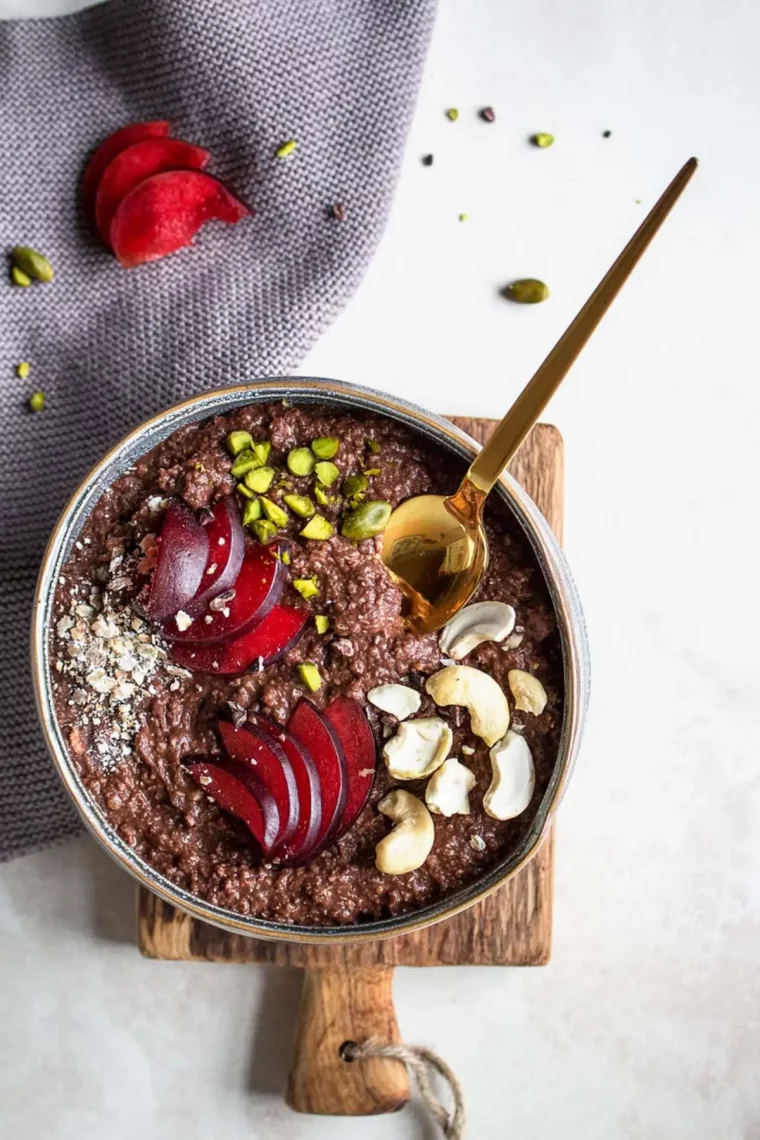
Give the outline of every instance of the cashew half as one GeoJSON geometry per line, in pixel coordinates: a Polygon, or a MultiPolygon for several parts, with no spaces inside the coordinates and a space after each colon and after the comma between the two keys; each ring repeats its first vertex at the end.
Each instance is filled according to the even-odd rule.
{"type": "Polygon", "coordinates": [[[431,815],[420,799],[403,789],[396,789],[387,795],[378,805],[378,810],[394,822],[394,827],[376,846],[376,866],[382,872],[393,875],[404,874],[417,869],[425,862],[432,848],[435,836],[435,829],[431,815]]]}
{"type": "Polygon", "coordinates": [[[408,686],[399,684],[386,684],[372,688],[367,694],[367,700],[376,707],[394,716],[401,721],[419,711],[421,700],[420,692],[408,686]]]}
{"type": "Polygon", "coordinates": [[[538,716],[543,712],[547,702],[547,694],[543,685],[533,674],[517,669],[508,671],[508,682],[512,693],[515,699],[515,708],[538,716]]]}
{"type": "Polygon", "coordinates": [[[492,781],[483,799],[484,811],[494,819],[505,820],[518,816],[530,805],[535,785],[535,771],[531,751],[524,737],[510,730],[503,739],[491,749],[492,781]]]}
{"type": "Polygon", "coordinates": [[[503,738],[509,728],[510,716],[506,697],[494,679],[481,670],[468,666],[455,665],[446,667],[429,677],[426,683],[426,689],[438,706],[460,705],[468,708],[472,732],[481,738],[490,746],[503,738]]]}
{"type": "Polygon", "coordinates": [[[476,781],[474,774],[456,758],[452,757],[446,760],[430,778],[425,791],[425,800],[430,812],[448,817],[457,814],[470,814],[469,793],[475,785],[476,781]]]}
{"type": "Polygon", "coordinates": [[[461,660],[483,642],[501,642],[510,635],[515,626],[516,614],[513,607],[503,602],[491,601],[472,604],[464,607],[456,613],[442,629],[439,640],[440,650],[456,661],[461,660]]]}
{"type": "Polygon", "coordinates": [[[386,742],[383,749],[383,755],[390,774],[397,779],[408,780],[425,778],[436,770],[447,757],[453,742],[453,734],[447,723],[440,716],[410,720],[401,722],[395,735],[386,742]]]}

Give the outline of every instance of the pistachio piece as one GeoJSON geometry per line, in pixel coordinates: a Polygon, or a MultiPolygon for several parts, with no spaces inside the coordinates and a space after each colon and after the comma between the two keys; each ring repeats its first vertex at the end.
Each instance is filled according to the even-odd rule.
{"type": "Polygon", "coordinates": [[[425,778],[437,769],[447,757],[453,742],[453,735],[446,721],[439,717],[431,717],[402,721],[399,725],[396,734],[385,742],[383,754],[388,771],[396,779],[408,780],[425,778]]]}
{"type": "Polygon", "coordinates": [[[510,730],[490,751],[492,767],[492,781],[483,799],[484,811],[493,818],[503,820],[514,818],[522,813],[530,804],[535,786],[535,772],[531,751],[523,736],[510,730]]]}
{"type": "Polygon", "coordinates": [[[429,854],[435,838],[435,829],[431,815],[420,799],[403,789],[396,789],[383,798],[378,805],[378,810],[393,822],[394,827],[377,845],[375,851],[376,866],[382,872],[388,874],[405,874],[422,866],[429,854]]]}
{"type": "Polygon", "coordinates": [[[251,449],[243,449],[235,458],[231,466],[230,471],[231,475],[236,479],[241,479],[251,470],[262,466],[257,457],[251,449]]]}
{"type": "Polygon", "coordinates": [[[43,391],[36,391],[29,397],[28,404],[30,411],[35,412],[41,412],[45,407],[45,397],[43,391]]]}
{"type": "Polygon", "coordinates": [[[21,379],[25,379],[29,376],[30,370],[30,364],[26,361],[22,361],[16,365],[16,374],[21,379]]]}
{"type": "Polygon", "coordinates": [[[475,775],[455,757],[450,757],[434,772],[427,785],[425,793],[425,802],[431,812],[449,817],[456,814],[470,814],[469,793],[476,784],[475,775]]]}
{"type": "Polygon", "coordinates": [[[317,632],[321,635],[325,634],[329,628],[330,620],[327,615],[318,615],[320,614],[314,616],[315,625],[317,632]]]}
{"type": "Polygon", "coordinates": [[[318,461],[315,466],[315,473],[321,484],[326,487],[330,487],[339,477],[340,473],[337,467],[334,463],[327,461],[318,461]]]}
{"type": "Polygon", "coordinates": [[[512,631],[515,625],[516,615],[513,607],[503,602],[489,601],[465,606],[457,612],[442,629],[439,639],[440,650],[454,660],[459,661],[484,642],[502,642],[512,631]]]}
{"type": "MultiPolygon", "coordinates": [[[[288,157],[296,150],[298,144],[296,139],[290,139],[279,146],[275,153],[275,154],[278,159],[282,159],[288,157]]],[[[284,400],[282,404],[286,404],[284,400]]]]}
{"type": "Polygon", "coordinates": [[[331,500],[324,489],[318,484],[316,484],[314,490],[314,494],[318,504],[322,506],[330,505],[331,500]]]}
{"type": "Polygon", "coordinates": [[[234,458],[245,450],[250,450],[253,442],[250,432],[239,430],[228,433],[226,439],[227,447],[234,458]]]}
{"type": "Polygon", "coordinates": [[[366,446],[370,453],[375,454],[379,454],[381,451],[381,446],[379,442],[373,439],[368,439],[366,442],[366,446]]]}
{"type": "Polygon", "coordinates": [[[536,676],[523,670],[513,669],[508,672],[508,682],[515,701],[515,708],[538,716],[544,711],[548,698],[544,686],[536,676]]]}
{"type": "Polygon", "coordinates": [[[367,477],[361,474],[347,476],[342,485],[343,494],[347,498],[352,499],[365,493],[369,486],[369,481],[367,477]]]}
{"type": "Polygon", "coordinates": [[[278,529],[276,525],[268,519],[262,519],[252,523],[251,527],[259,542],[266,545],[272,541],[276,535],[278,529]]]}
{"type": "Polygon", "coordinates": [[[252,443],[252,451],[262,466],[266,464],[272,447],[271,442],[267,441],[257,441],[252,443]]]}
{"type": "Polygon", "coordinates": [[[438,706],[458,705],[468,708],[472,732],[481,738],[490,746],[503,738],[509,727],[510,717],[507,699],[496,681],[483,671],[469,666],[449,665],[429,677],[426,682],[426,689],[438,706]]]}
{"type": "Polygon", "coordinates": [[[535,147],[543,149],[550,147],[554,143],[555,139],[553,134],[546,132],[538,132],[531,137],[531,141],[535,147]]]}
{"type": "Polygon", "coordinates": [[[323,683],[318,667],[314,663],[306,662],[298,665],[297,669],[302,681],[310,692],[315,692],[319,690],[323,683]]]}
{"type": "Polygon", "coordinates": [[[249,526],[261,518],[262,512],[261,504],[258,499],[251,499],[245,503],[242,516],[242,522],[244,526],[249,526]]]}
{"type": "Polygon", "coordinates": [[[334,437],[322,437],[312,441],[311,445],[311,449],[316,457],[320,459],[327,460],[332,459],[339,449],[339,440],[334,437]]]}
{"type": "Polygon", "coordinates": [[[283,496],[283,500],[288,507],[297,515],[304,518],[309,518],[315,514],[315,508],[313,502],[309,497],[296,494],[287,494],[283,496]]]}
{"type": "Polygon", "coordinates": [[[24,273],[31,278],[44,282],[49,282],[53,280],[54,272],[52,265],[45,256],[29,247],[18,246],[11,249],[11,258],[14,264],[24,273]]]}
{"type": "Polygon", "coordinates": [[[319,594],[319,589],[317,576],[315,574],[312,578],[306,579],[294,579],[292,583],[295,590],[306,600],[319,594]]]}
{"type": "Polygon", "coordinates": [[[253,499],[255,497],[253,492],[243,483],[237,483],[236,486],[236,490],[245,498],[249,500],[253,499]]]}
{"type": "Polygon", "coordinates": [[[343,536],[354,541],[359,541],[373,537],[381,533],[385,528],[390,518],[391,512],[391,503],[380,500],[373,500],[362,504],[344,515],[341,530],[343,536]]]}
{"type": "Polygon", "coordinates": [[[296,476],[306,476],[310,475],[314,468],[315,460],[313,453],[309,448],[304,447],[292,449],[287,456],[287,466],[291,473],[296,476]]]}
{"type": "Polygon", "coordinates": [[[263,494],[268,491],[274,480],[276,472],[273,468],[266,466],[262,466],[249,470],[244,477],[244,481],[247,487],[252,491],[258,494],[263,494]]]}
{"type": "Polygon", "coordinates": [[[300,535],[308,539],[322,541],[330,538],[334,533],[334,527],[329,521],[319,514],[315,514],[300,532],[300,535]]]}
{"type": "Polygon", "coordinates": [[[545,301],[549,296],[549,289],[543,282],[537,279],[520,279],[510,283],[503,291],[503,295],[509,300],[523,304],[535,304],[545,301]]]}
{"type": "Polygon", "coordinates": [[[408,686],[400,684],[385,684],[373,688],[367,692],[367,700],[376,707],[394,716],[401,721],[419,711],[421,700],[420,693],[408,686]]]}
{"type": "Polygon", "coordinates": [[[457,108],[448,108],[445,113],[447,118],[452,122],[457,120],[459,116],[459,112],[457,108]]]}
{"type": "Polygon", "coordinates": [[[275,503],[262,495],[260,500],[264,513],[269,521],[270,521],[278,527],[282,527],[287,525],[288,519],[287,513],[275,503]]]}
{"type": "Polygon", "coordinates": [[[21,287],[29,287],[32,282],[32,278],[15,264],[11,269],[11,279],[14,285],[21,287]]]}

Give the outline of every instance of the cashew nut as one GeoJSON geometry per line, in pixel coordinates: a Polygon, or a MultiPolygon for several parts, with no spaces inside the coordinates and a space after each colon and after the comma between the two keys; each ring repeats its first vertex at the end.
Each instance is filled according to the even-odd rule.
{"type": "Polygon", "coordinates": [[[535,772],[531,751],[524,737],[510,730],[504,738],[490,750],[492,769],[492,781],[483,799],[483,807],[487,814],[498,820],[506,820],[518,816],[530,805],[535,785],[535,772]]]}
{"type": "Polygon", "coordinates": [[[394,828],[376,845],[375,860],[378,869],[387,874],[404,874],[417,869],[424,863],[432,848],[435,836],[435,830],[431,814],[419,798],[402,789],[396,789],[383,798],[377,809],[394,823],[394,828]]]}
{"type": "Polygon", "coordinates": [[[472,604],[464,607],[456,613],[442,629],[439,640],[440,650],[456,661],[461,660],[483,642],[502,642],[512,631],[515,625],[516,615],[513,607],[503,602],[492,601],[472,604]]]}
{"type": "Polygon", "coordinates": [[[426,683],[426,689],[438,706],[461,705],[469,710],[472,732],[481,738],[490,746],[503,738],[509,727],[510,717],[507,699],[498,684],[486,673],[473,667],[457,665],[445,667],[429,677],[426,683]]]}
{"type": "Polygon", "coordinates": [[[451,756],[435,772],[428,782],[425,793],[425,801],[430,811],[447,817],[457,814],[470,814],[469,793],[476,784],[475,775],[455,758],[451,756]]]}
{"type": "Polygon", "coordinates": [[[383,748],[383,755],[390,774],[397,779],[406,780],[425,778],[437,769],[447,757],[453,742],[453,734],[447,723],[441,717],[429,717],[400,722],[395,735],[386,742],[383,748]]]}
{"type": "Polygon", "coordinates": [[[401,721],[419,711],[421,700],[419,692],[406,685],[396,684],[384,684],[371,689],[367,694],[367,700],[376,707],[394,716],[401,721]]]}
{"type": "Polygon", "coordinates": [[[547,702],[547,694],[543,685],[533,674],[517,669],[508,671],[508,682],[512,693],[515,699],[515,709],[539,715],[543,712],[547,702]]]}

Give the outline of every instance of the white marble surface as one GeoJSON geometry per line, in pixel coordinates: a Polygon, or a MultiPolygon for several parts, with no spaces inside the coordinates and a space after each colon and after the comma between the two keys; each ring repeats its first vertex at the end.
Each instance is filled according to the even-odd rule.
{"type": "MultiPolygon", "coordinates": [[[[564,326],[682,160],[695,152],[703,162],[696,180],[550,410],[567,440],[567,548],[585,600],[596,668],[587,742],[559,824],[554,960],[546,970],[400,970],[395,993],[404,1037],[437,1046],[463,1079],[474,1137],[530,1136],[535,1140],[736,1140],[759,1136],[757,974],[760,896],[756,577],[759,412],[758,363],[760,8],[753,0],[569,0],[505,5],[501,0],[443,1],[397,201],[385,241],[358,294],[303,368],[400,392],[438,410],[499,415],[564,326]],[[499,285],[520,275],[542,275],[553,288],[550,302],[533,310],[508,305],[496,295],[499,285]],[[552,130],[558,143],[546,153],[525,146],[532,130],[552,130]],[[474,114],[484,102],[496,106],[498,122],[487,127],[474,114]],[[455,126],[441,116],[452,103],[462,110],[455,126]],[[432,170],[418,164],[427,150],[437,157],[432,170]]],[[[299,978],[284,971],[141,962],[133,946],[132,884],[85,839],[1,868],[0,1134],[32,1140],[127,1140],[132,1137],[409,1138],[432,1136],[414,1108],[392,1118],[353,1122],[299,1118],[280,1100],[299,978]]],[[[0,0],[0,15],[42,13],[65,7],[50,0],[0,0]]]]}

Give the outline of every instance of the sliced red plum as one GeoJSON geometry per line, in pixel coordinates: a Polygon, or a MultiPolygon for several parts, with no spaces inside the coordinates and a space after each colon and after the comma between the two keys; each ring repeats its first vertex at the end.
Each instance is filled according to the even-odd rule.
{"type": "Polygon", "coordinates": [[[337,834],[342,834],[352,826],[367,802],[375,777],[377,751],[374,736],[364,710],[358,702],[349,697],[339,696],[327,706],[324,716],[339,738],[347,764],[348,791],[342,822],[337,834]]]}
{"type": "Polygon", "coordinates": [[[119,129],[107,137],[94,152],[85,170],[82,181],[82,193],[85,207],[89,210],[93,206],[101,176],[111,161],[123,150],[136,143],[149,138],[164,137],[168,135],[170,128],[169,121],[159,120],[131,124],[119,129]]]}
{"type": "Polygon", "coordinates": [[[234,586],[241,568],[245,552],[245,537],[235,496],[230,494],[217,503],[213,510],[211,519],[204,525],[209,544],[208,560],[198,592],[186,608],[188,615],[195,616],[205,611],[209,602],[234,586]]]}
{"type": "MultiPolygon", "coordinates": [[[[227,644],[240,638],[263,620],[279,600],[287,577],[285,565],[273,555],[271,548],[261,545],[247,548],[235,582],[235,594],[228,604],[212,609],[202,617],[196,617],[191,625],[184,629],[177,628],[176,623],[167,622],[163,631],[167,641],[174,644],[204,647],[227,644]]],[[[201,527],[202,532],[206,537],[206,531],[201,527]]]]}
{"type": "Polygon", "coordinates": [[[257,776],[236,762],[221,760],[195,760],[188,758],[183,764],[199,785],[210,796],[226,811],[242,820],[259,843],[265,854],[269,855],[279,830],[279,815],[274,798],[257,776]]]}
{"type": "Polygon", "coordinates": [[[167,509],[158,542],[158,551],[146,611],[151,620],[158,621],[175,614],[191,601],[200,585],[207,562],[209,544],[206,532],[190,511],[173,501],[167,509]]]}
{"type": "Polygon", "coordinates": [[[110,245],[110,230],[111,222],[118,206],[127,193],[147,178],[167,170],[186,169],[202,170],[211,158],[209,151],[181,140],[159,137],[145,139],[126,147],[113,158],[102,173],[96,192],[95,205],[95,218],[98,232],[104,244],[110,245]]]}
{"type": "Polygon", "coordinates": [[[300,700],[288,721],[288,731],[298,744],[308,749],[316,765],[320,784],[322,808],[322,818],[317,843],[318,847],[331,838],[341,825],[347,797],[347,764],[337,733],[308,700],[300,700]]]}
{"type": "Polygon", "coordinates": [[[219,220],[234,225],[251,211],[215,178],[199,171],[180,170],[160,173],[146,179],[133,188],[121,201],[112,220],[109,237],[111,245],[122,266],[128,268],[159,259],[190,244],[198,230],[208,221],[219,220]]]}
{"type": "Polygon", "coordinates": [[[261,780],[274,798],[279,812],[280,828],[276,841],[278,845],[289,841],[295,833],[299,814],[298,793],[291,763],[280,742],[271,737],[262,735],[251,725],[244,725],[238,728],[227,722],[219,720],[218,729],[225,749],[231,759],[250,767],[261,780]]]}
{"type": "Polygon", "coordinates": [[[209,646],[174,644],[169,647],[170,656],[175,663],[192,671],[224,675],[241,673],[260,660],[262,669],[276,660],[298,639],[308,619],[308,611],[277,605],[270,612],[255,628],[241,637],[225,644],[209,646]]]}
{"type": "Polygon", "coordinates": [[[269,719],[249,712],[249,723],[262,737],[280,744],[290,761],[295,778],[298,795],[299,812],[296,829],[290,841],[277,847],[273,853],[273,859],[280,863],[289,864],[304,863],[314,852],[318,843],[322,819],[322,804],[320,782],[315,762],[308,748],[298,742],[282,727],[269,719]]]}

